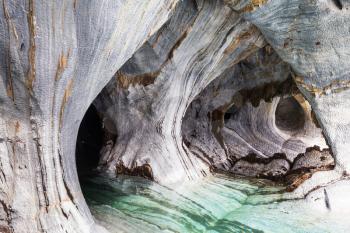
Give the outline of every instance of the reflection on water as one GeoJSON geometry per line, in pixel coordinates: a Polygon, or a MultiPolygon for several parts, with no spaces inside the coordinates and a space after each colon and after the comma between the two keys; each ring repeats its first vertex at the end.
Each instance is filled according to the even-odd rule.
{"type": "Polygon", "coordinates": [[[83,191],[92,212],[97,221],[111,232],[141,233],[170,232],[207,232],[213,233],[218,232],[222,233],[231,232],[274,232],[278,233],[297,232],[309,233],[338,232],[349,232],[349,225],[345,226],[339,219],[332,219],[327,213],[323,213],[307,208],[306,202],[302,200],[297,201],[275,202],[269,203],[267,197],[279,196],[283,187],[269,185],[263,180],[249,180],[237,177],[233,178],[220,174],[214,176],[200,181],[184,184],[178,187],[168,188],[138,177],[121,176],[117,178],[109,178],[105,176],[93,177],[82,181],[83,191]]]}

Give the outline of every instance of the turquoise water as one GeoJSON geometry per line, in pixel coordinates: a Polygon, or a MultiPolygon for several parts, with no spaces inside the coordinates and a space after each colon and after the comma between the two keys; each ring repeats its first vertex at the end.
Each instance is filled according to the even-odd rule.
{"type": "Polygon", "coordinates": [[[279,198],[284,187],[271,185],[262,180],[249,180],[242,178],[217,174],[202,180],[169,188],[138,177],[122,176],[115,178],[104,176],[93,177],[82,181],[83,191],[95,219],[112,233],[117,232],[137,233],[176,232],[205,232],[209,233],[248,232],[256,233],[265,232],[288,233],[288,232],[313,233],[329,232],[333,233],[350,232],[350,226],[347,221],[338,217],[334,217],[329,213],[320,212],[308,207],[307,203],[302,200],[279,202],[269,202],[269,197],[279,198]]]}

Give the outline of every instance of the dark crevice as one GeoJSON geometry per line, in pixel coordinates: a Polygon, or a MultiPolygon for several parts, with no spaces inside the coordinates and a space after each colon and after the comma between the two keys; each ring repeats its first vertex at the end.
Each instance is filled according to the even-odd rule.
{"type": "MultiPolygon", "coordinates": [[[[311,178],[312,174],[318,171],[323,171],[330,170],[334,169],[334,163],[326,165],[311,165],[307,167],[297,168],[299,169],[293,169],[296,162],[301,159],[309,153],[315,152],[315,151],[323,153],[330,153],[330,149],[325,149],[321,150],[317,145],[313,147],[306,148],[305,153],[300,154],[291,162],[284,153],[275,153],[272,157],[266,158],[262,158],[255,154],[251,153],[235,161],[236,164],[239,161],[245,161],[251,164],[262,164],[266,165],[270,163],[275,160],[284,160],[288,162],[291,168],[283,175],[272,175],[268,173],[264,174],[259,174],[257,178],[262,178],[270,180],[281,184],[286,186],[286,191],[292,191],[302,184],[307,179],[311,178]]],[[[320,158],[321,162],[324,155],[323,154],[320,158]]]]}
{"type": "Polygon", "coordinates": [[[149,164],[145,164],[131,168],[126,167],[121,161],[116,167],[116,174],[119,175],[124,175],[137,176],[145,178],[145,179],[154,180],[153,172],[151,167],[149,164]]]}
{"type": "Polygon", "coordinates": [[[236,114],[237,113],[239,112],[239,108],[235,105],[231,106],[224,114],[224,120],[225,124],[227,123],[229,119],[233,118],[236,114]]]}
{"type": "Polygon", "coordinates": [[[325,203],[326,208],[329,210],[331,209],[330,204],[330,203],[327,191],[325,190],[327,189],[324,189],[325,203]]]}
{"type": "Polygon", "coordinates": [[[291,77],[288,78],[288,79],[282,82],[271,82],[263,85],[248,89],[243,89],[238,92],[241,96],[243,100],[242,104],[249,102],[255,107],[259,106],[261,100],[264,100],[266,102],[272,102],[273,98],[278,96],[282,96],[291,95],[299,93],[299,91],[295,83],[291,77]]]}
{"type": "Polygon", "coordinates": [[[100,118],[96,109],[92,104],[87,111],[81,123],[78,134],[76,148],[76,161],[79,178],[92,172],[98,165],[100,155],[100,151],[103,145],[105,135],[104,133],[102,121],[100,118]]]}
{"type": "Polygon", "coordinates": [[[240,159],[241,160],[251,163],[267,164],[273,161],[274,160],[281,159],[285,160],[289,163],[291,164],[285,153],[274,153],[272,157],[264,158],[259,157],[258,155],[254,153],[251,153],[246,156],[240,159]]]}
{"type": "Polygon", "coordinates": [[[343,5],[341,1],[342,0],[332,0],[336,7],[341,10],[343,9],[343,5]]]}
{"type": "Polygon", "coordinates": [[[303,129],[305,122],[305,115],[304,110],[302,107],[294,97],[290,97],[284,98],[282,97],[277,106],[275,114],[275,122],[277,127],[282,130],[291,131],[295,131],[301,129],[303,129]]]}

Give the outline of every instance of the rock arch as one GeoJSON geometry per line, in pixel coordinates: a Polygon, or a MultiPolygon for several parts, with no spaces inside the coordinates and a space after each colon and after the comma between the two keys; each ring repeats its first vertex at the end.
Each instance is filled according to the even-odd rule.
{"type": "MultiPolygon", "coordinates": [[[[184,18],[187,22],[169,21],[164,31],[158,32],[157,37],[152,37],[174,12],[176,20],[176,0],[128,1],[78,1],[2,0],[0,10],[0,155],[0,214],[0,230],[6,232],[89,232],[102,229],[95,225],[81,193],[77,178],[74,153],[79,125],[88,107],[105,85],[114,77],[108,90],[118,89],[117,96],[124,99],[130,108],[123,107],[128,113],[124,118],[126,125],[137,118],[140,125],[131,125],[135,132],[142,129],[142,134],[135,133],[137,137],[125,137],[126,142],[146,138],[155,147],[138,147],[148,155],[145,160],[128,147],[117,148],[111,158],[124,162],[124,166],[131,168],[135,165],[134,161],[148,162],[155,168],[153,174],[157,181],[172,182],[204,176],[209,166],[207,162],[186,149],[182,141],[181,124],[190,103],[216,77],[227,74],[229,69],[265,45],[262,34],[283,61],[291,65],[296,83],[311,104],[336,158],[336,171],[320,172],[293,193],[286,194],[285,199],[303,196],[318,185],[326,185],[348,175],[350,163],[348,154],[350,124],[348,116],[350,95],[348,81],[348,58],[349,32],[344,25],[348,25],[349,14],[347,1],[282,1],[277,0],[261,1],[236,0],[216,1],[194,1],[193,6],[196,10],[194,19],[184,18]],[[157,70],[143,70],[138,75],[127,73],[128,67],[120,69],[133,54],[129,69],[134,69],[145,51],[153,52],[159,63],[149,65],[157,70]],[[175,35],[168,44],[165,58],[159,51],[164,48],[157,43],[166,40],[164,36],[169,28],[175,35]],[[146,118],[138,119],[140,111],[151,106],[152,112],[146,118]],[[161,164],[174,165],[167,175],[161,164]],[[134,53],[147,41],[144,52],[134,53]],[[175,24],[184,26],[177,29],[175,24]],[[145,98],[138,102],[139,97],[145,98]],[[224,1],[231,9],[225,6],[224,1]]],[[[217,153],[227,153],[227,149],[219,143],[214,145],[217,153]]],[[[224,168],[230,164],[219,156],[214,160],[224,168]]],[[[217,113],[221,120],[224,115],[217,113]]],[[[96,103],[97,107],[103,103],[96,103]]],[[[126,130],[125,135],[131,132],[126,130]]]]}
{"type": "Polygon", "coordinates": [[[1,87],[0,91],[1,111],[1,158],[1,186],[0,190],[1,216],[5,216],[0,223],[1,231],[10,232],[91,232],[96,227],[83,198],[80,189],[75,167],[75,143],[80,121],[91,102],[118,69],[167,19],[177,2],[176,0],[158,1],[102,1],[56,1],[17,1],[3,0],[1,4],[0,13],[1,49],[0,64],[1,87]]]}

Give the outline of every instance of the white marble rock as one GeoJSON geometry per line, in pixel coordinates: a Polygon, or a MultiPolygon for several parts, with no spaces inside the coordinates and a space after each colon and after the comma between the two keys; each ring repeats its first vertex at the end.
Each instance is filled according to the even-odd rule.
{"type": "MultiPolygon", "coordinates": [[[[320,0],[316,1],[294,0],[147,0],[103,0],[68,0],[64,1],[14,0],[0,0],[0,232],[31,233],[41,232],[54,233],[107,232],[96,224],[83,197],[77,175],[75,160],[76,139],[81,121],[87,109],[93,102],[104,118],[106,129],[118,135],[116,142],[109,142],[101,157],[100,169],[115,171],[119,164],[131,170],[146,164],[150,166],[155,182],[170,184],[200,179],[209,175],[212,167],[229,170],[234,164],[229,155],[239,135],[240,156],[251,150],[262,152],[257,154],[266,159],[274,155],[264,147],[284,150],[288,160],[296,159],[296,152],[315,144],[331,150],[335,163],[335,170],[316,172],[294,191],[283,193],[282,199],[302,198],[318,207],[318,202],[310,199],[322,194],[323,188],[327,188],[333,211],[341,213],[343,204],[349,203],[346,193],[349,188],[348,178],[350,170],[350,91],[349,66],[350,61],[349,0],[320,0]],[[236,92],[244,89],[248,90],[275,81],[282,81],[291,76],[310,105],[307,109],[306,134],[283,132],[275,127],[272,117],[280,97],[273,98],[272,103],[261,101],[257,108],[249,107],[249,101],[240,106],[240,114],[250,116],[257,111],[265,121],[258,121],[274,138],[263,141],[264,136],[256,137],[257,127],[247,127],[253,121],[245,121],[245,129],[252,129],[249,135],[242,131],[233,137],[233,131],[244,122],[232,122],[225,126],[224,115],[234,102],[239,102],[241,97],[236,92]],[[267,45],[273,65],[266,61],[260,49],[267,45]],[[206,114],[215,110],[218,118],[213,127],[206,114]],[[312,108],[321,128],[313,125],[311,110],[312,108]],[[308,135],[316,135],[317,143],[313,142],[308,135]],[[287,139],[296,137],[303,145],[287,139]],[[200,100],[206,94],[214,98],[200,100]]],[[[273,196],[266,195],[266,200],[274,200],[273,196]]],[[[261,171],[266,174],[266,165],[261,171]]],[[[274,171],[275,165],[267,170],[274,171]]]]}

